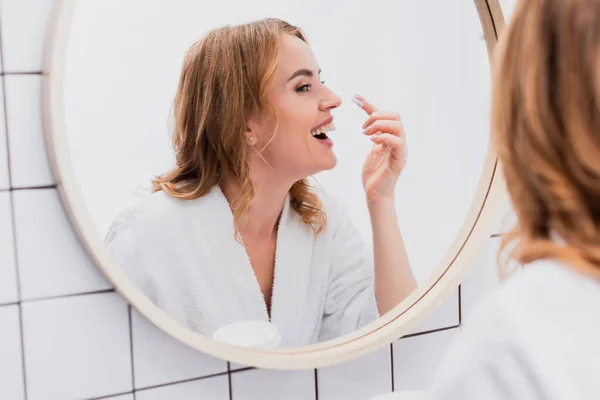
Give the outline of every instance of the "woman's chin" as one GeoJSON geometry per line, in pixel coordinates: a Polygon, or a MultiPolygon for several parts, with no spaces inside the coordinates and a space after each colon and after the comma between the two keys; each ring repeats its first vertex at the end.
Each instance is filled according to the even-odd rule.
{"type": "Polygon", "coordinates": [[[330,156],[321,163],[320,162],[319,168],[319,172],[327,171],[331,170],[335,168],[337,164],[337,158],[333,152],[332,152],[330,156]]]}
{"type": "Polygon", "coordinates": [[[328,156],[320,158],[316,160],[309,166],[304,167],[302,175],[306,178],[317,174],[322,172],[331,170],[335,168],[337,164],[337,157],[331,152],[328,156]]]}

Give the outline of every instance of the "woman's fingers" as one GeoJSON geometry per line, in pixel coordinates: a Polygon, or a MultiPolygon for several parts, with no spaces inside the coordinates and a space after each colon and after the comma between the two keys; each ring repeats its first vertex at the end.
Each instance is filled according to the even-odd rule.
{"type": "Polygon", "coordinates": [[[370,115],[374,112],[377,111],[377,108],[366,100],[365,98],[359,95],[355,95],[352,97],[352,101],[354,102],[360,107],[368,114],[370,115]]]}
{"type": "Polygon", "coordinates": [[[378,120],[393,120],[400,121],[400,117],[399,113],[395,112],[387,111],[381,111],[379,110],[372,113],[362,127],[364,129],[366,128],[374,122],[378,120]]]}
{"type": "Polygon", "coordinates": [[[384,133],[372,136],[371,139],[374,143],[384,145],[391,150],[391,156],[395,159],[401,161],[406,158],[406,153],[405,142],[404,138],[396,136],[392,134],[388,133],[384,133]]]}
{"type": "Polygon", "coordinates": [[[378,120],[373,122],[370,126],[363,130],[364,135],[372,135],[379,132],[389,133],[399,137],[403,137],[403,129],[401,121],[395,120],[378,120]]]}

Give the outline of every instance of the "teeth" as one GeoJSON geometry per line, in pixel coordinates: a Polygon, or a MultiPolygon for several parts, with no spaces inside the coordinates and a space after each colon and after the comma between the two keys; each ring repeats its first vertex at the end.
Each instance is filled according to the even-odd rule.
{"type": "Polygon", "coordinates": [[[311,132],[312,136],[316,136],[322,133],[330,132],[335,130],[335,127],[333,123],[330,123],[315,130],[311,132]]]}

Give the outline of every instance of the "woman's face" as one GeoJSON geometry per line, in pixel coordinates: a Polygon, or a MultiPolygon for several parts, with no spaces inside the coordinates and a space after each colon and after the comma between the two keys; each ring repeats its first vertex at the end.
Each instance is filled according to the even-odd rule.
{"type": "Polygon", "coordinates": [[[285,34],[281,36],[281,45],[279,62],[273,85],[268,93],[268,98],[278,117],[278,127],[272,118],[268,116],[261,121],[250,121],[249,125],[258,138],[258,143],[253,147],[258,151],[264,148],[261,154],[274,171],[284,177],[298,180],[332,168],[336,165],[337,159],[332,149],[333,143],[328,137],[329,133],[315,137],[315,129],[323,128],[327,131],[331,131],[333,118],[330,112],[341,104],[341,99],[324,85],[320,79],[320,70],[309,44],[294,36],[285,34]],[[272,137],[271,143],[265,146],[272,137]]]}

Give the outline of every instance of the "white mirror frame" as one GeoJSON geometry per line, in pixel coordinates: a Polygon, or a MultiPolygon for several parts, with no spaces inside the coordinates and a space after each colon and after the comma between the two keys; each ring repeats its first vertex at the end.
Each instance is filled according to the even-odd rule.
{"type": "MultiPolygon", "coordinates": [[[[121,296],[141,314],[159,328],[174,338],[206,354],[239,364],[261,368],[293,370],[318,368],[348,361],[374,351],[408,333],[436,309],[459,285],[489,238],[500,211],[507,200],[495,152],[489,144],[478,187],[466,217],[452,244],[430,276],[410,295],[392,310],[371,324],[352,333],[333,340],[299,348],[268,350],[242,348],[220,343],[184,327],[155,305],[138,289],[132,284],[106,248],[91,219],[80,192],[69,157],[65,124],[64,90],[66,51],[73,14],[77,0],[57,0],[54,5],[45,48],[45,61],[43,71],[43,105],[45,138],[54,177],[63,206],[82,245],[104,276],[121,296]]],[[[474,0],[480,20],[489,56],[493,52],[499,32],[504,27],[504,20],[498,0],[474,0]]]]}

